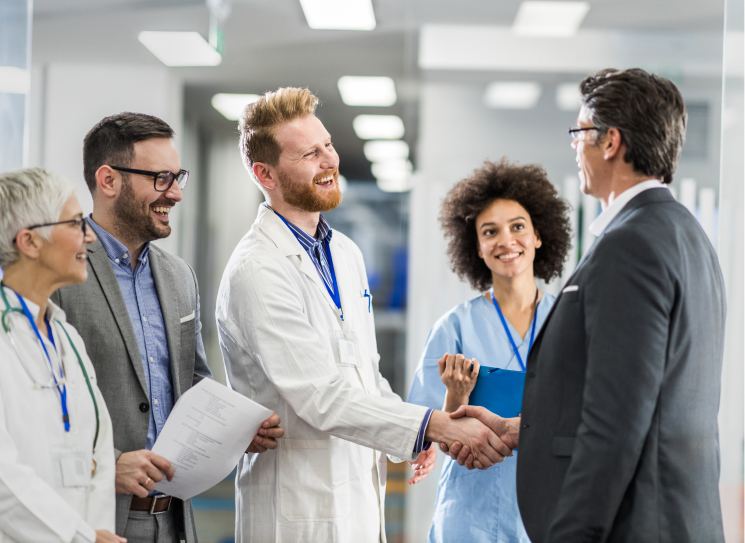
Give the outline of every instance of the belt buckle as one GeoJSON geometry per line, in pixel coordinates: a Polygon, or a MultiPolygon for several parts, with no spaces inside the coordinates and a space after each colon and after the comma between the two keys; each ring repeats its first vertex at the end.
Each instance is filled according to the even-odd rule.
{"type": "Polygon", "coordinates": [[[160,495],[161,496],[156,495],[152,496],[152,501],[149,512],[150,515],[159,515],[168,512],[170,509],[172,500],[172,496],[160,495]],[[155,508],[159,499],[168,499],[168,504],[164,510],[155,512],[155,508]]]}

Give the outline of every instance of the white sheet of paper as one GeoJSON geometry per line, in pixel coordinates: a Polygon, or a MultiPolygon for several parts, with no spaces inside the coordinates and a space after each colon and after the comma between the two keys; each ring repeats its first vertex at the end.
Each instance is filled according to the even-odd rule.
{"type": "Polygon", "coordinates": [[[270,417],[272,412],[257,403],[211,379],[204,379],[180,397],[168,418],[152,450],[170,461],[175,469],[173,481],[163,480],[155,485],[157,491],[185,500],[206,491],[229,475],[256,434],[262,422],[270,417]]]}

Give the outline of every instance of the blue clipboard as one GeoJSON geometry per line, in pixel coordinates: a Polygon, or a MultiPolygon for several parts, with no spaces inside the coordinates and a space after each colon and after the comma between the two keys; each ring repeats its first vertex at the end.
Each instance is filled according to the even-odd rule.
{"type": "Polygon", "coordinates": [[[483,406],[494,413],[504,418],[510,418],[518,416],[522,410],[522,403],[525,381],[525,372],[486,367],[482,366],[479,371],[478,379],[469,399],[469,405],[483,406]]]}

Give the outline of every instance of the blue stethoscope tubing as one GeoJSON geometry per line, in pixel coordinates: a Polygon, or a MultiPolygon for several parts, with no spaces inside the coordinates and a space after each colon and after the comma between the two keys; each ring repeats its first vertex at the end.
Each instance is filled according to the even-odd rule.
{"type": "MultiPolygon", "coordinates": [[[[0,283],[0,293],[5,304],[5,308],[0,319],[3,328],[9,338],[11,344],[24,369],[34,383],[36,383],[25,364],[12,335],[8,317],[13,313],[20,313],[28,316],[24,310],[19,308],[13,308],[9,303],[4,291],[3,285],[0,283]]],[[[82,359],[69,334],[61,322],[56,321],[57,325],[61,328],[65,335],[77,358],[80,367],[82,371],[93,403],[96,420],[96,428],[93,445],[93,451],[95,451],[100,427],[100,420],[98,404],[86,369],[83,363],[82,359]]],[[[60,385],[64,386],[64,377],[59,382],[52,369],[52,373],[56,387],[60,391],[60,385]]],[[[39,341],[47,357],[49,357],[45,347],[39,336],[39,341]]],[[[63,412],[66,416],[66,403],[63,399],[63,412]]],[[[66,422],[66,431],[69,431],[69,422],[66,422]]],[[[95,460],[94,462],[94,473],[95,471],[95,460]]],[[[18,295],[21,300],[23,299],[18,295]]]]}

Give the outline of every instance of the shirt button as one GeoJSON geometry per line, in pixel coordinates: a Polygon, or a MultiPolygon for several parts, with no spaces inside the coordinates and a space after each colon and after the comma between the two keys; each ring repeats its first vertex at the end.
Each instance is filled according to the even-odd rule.
{"type": "Polygon", "coordinates": [[[154,402],[152,402],[156,405],[159,405],[159,401],[158,399],[154,399],[154,402]]]}
{"type": "Polygon", "coordinates": [[[119,259],[115,259],[115,263],[119,264],[118,263],[120,262],[119,259]]]}
{"type": "Polygon", "coordinates": [[[149,411],[149,406],[147,402],[142,402],[139,406],[140,411],[144,413],[145,413],[149,411]]]}
{"type": "Polygon", "coordinates": [[[125,253],[122,258],[126,259],[127,257],[128,259],[128,254],[126,253],[125,253]]]}
{"type": "Polygon", "coordinates": [[[145,317],[143,317],[143,321],[147,321],[147,318],[145,317]]]}
{"type": "Polygon", "coordinates": [[[154,361],[153,357],[149,357],[149,359],[152,363],[154,361]]]}

